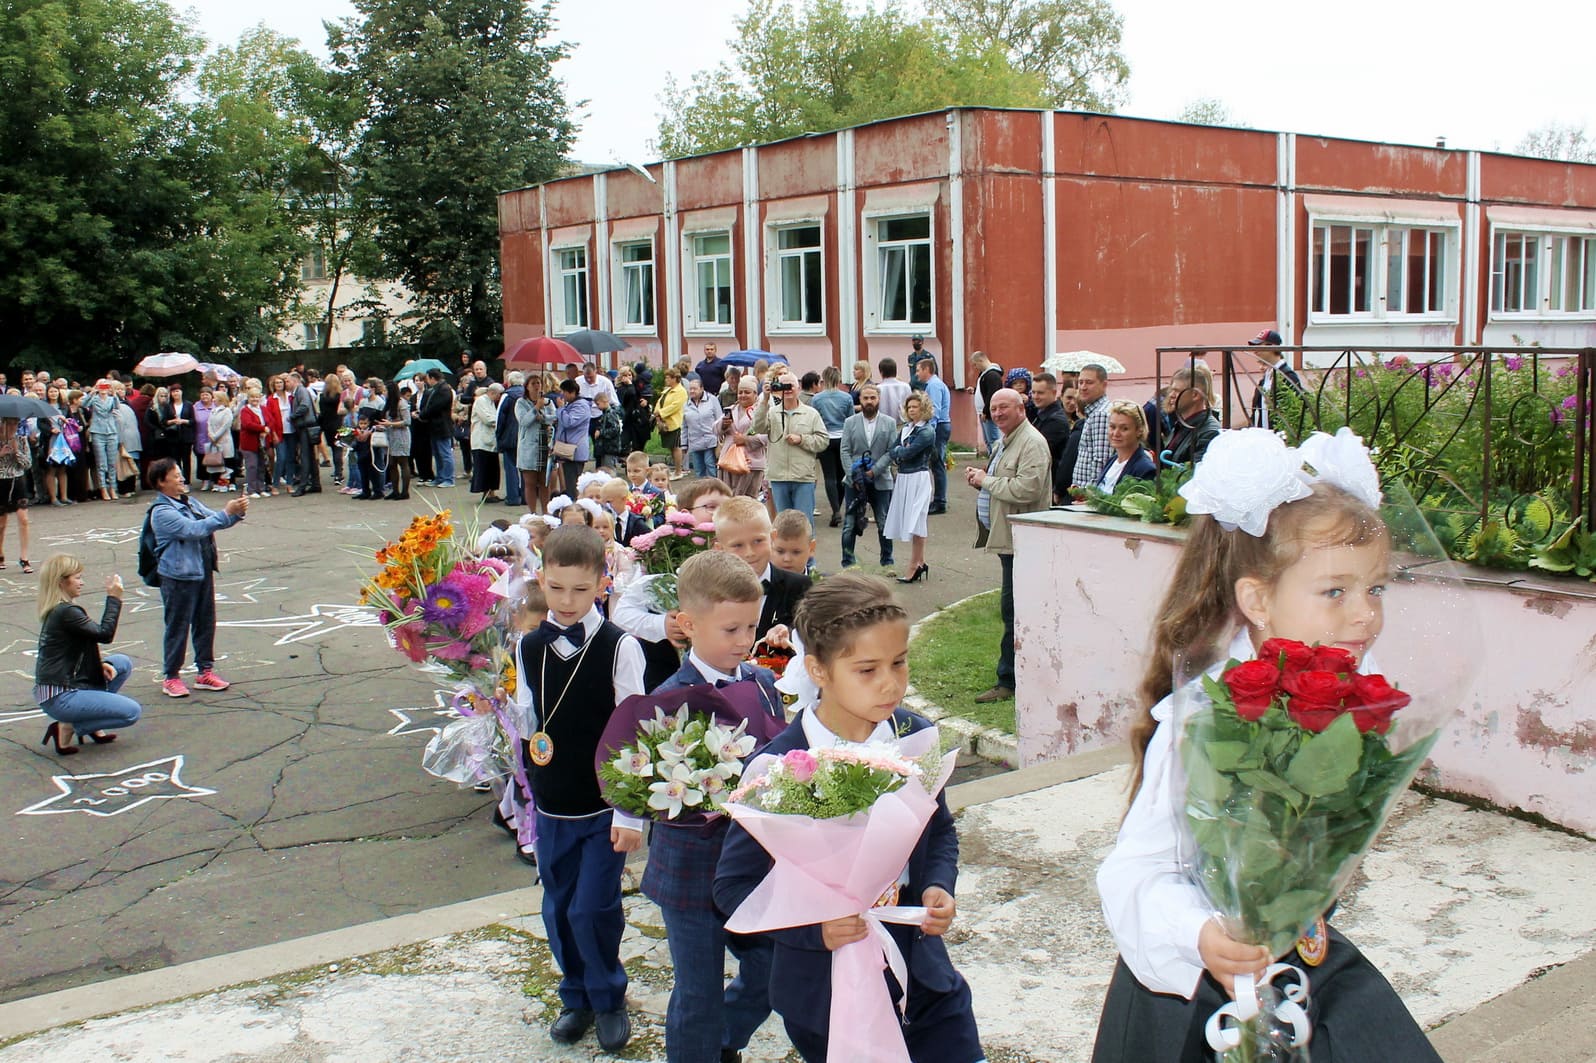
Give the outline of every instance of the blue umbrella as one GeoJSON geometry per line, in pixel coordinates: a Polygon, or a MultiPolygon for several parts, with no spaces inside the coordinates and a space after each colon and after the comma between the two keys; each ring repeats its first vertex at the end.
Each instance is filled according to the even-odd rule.
{"type": "Polygon", "coordinates": [[[762,359],[772,364],[788,364],[788,360],[785,356],[757,349],[750,349],[736,351],[720,356],[718,361],[728,366],[735,366],[741,368],[750,368],[758,361],[762,359]]]}
{"type": "Polygon", "coordinates": [[[398,371],[395,376],[395,380],[409,379],[419,374],[424,374],[434,369],[447,376],[450,372],[449,367],[437,359],[431,358],[423,358],[409,362],[398,371]]]}

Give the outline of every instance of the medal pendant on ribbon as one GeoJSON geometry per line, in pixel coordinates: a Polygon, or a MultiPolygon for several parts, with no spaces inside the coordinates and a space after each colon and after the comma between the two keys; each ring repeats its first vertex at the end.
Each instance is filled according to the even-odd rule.
{"type": "Polygon", "coordinates": [[[1310,967],[1317,967],[1325,960],[1329,945],[1326,922],[1321,915],[1315,922],[1299,939],[1296,945],[1296,951],[1304,964],[1310,967]]]}
{"type": "Polygon", "coordinates": [[[547,766],[552,760],[554,754],[552,741],[549,735],[542,731],[536,731],[529,740],[529,757],[535,765],[540,767],[547,766]]]}

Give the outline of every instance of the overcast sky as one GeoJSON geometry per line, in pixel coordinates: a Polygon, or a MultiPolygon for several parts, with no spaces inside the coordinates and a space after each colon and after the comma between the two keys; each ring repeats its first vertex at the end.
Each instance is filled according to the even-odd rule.
{"type": "MultiPolygon", "coordinates": [[[[1205,4],[1152,0],[1116,0],[1124,21],[1124,49],[1132,69],[1125,114],[1168,119],[1196,98],[1218,97],[1243,124],[1258,128],[1427,145],[1444,135],[1451,147],[1512,150],[1528,130],[1553,121],[1590,128],[1596,107],[1585,46],[1596,37],[1596,4],[1586,0],[1541,0],[1519,6],[1472,0],[1437,5],[1416,0],[1344,0],[1334,5],[1292,5],[1273,0],[1210,0],[1205,4]]],[[[572,57],[558,67],[571,100],[585,100],[574,156],[589,163],[651,160],[659,109],[657,97],[669,74],[681,80],[730,56],[725,43],[748,0],[694,0],[688,5],[652,0],[566,0],[556,6],[558,37],[574,45],[572,57]]],[[[247,27],[261,20],[319,53],[325,50],[321,20],[354,14],[348,0],[276,0],[262,9],[235,0],[173,0],[194,13],[199,29],[214,42],[232,42],[247,27]]]]}

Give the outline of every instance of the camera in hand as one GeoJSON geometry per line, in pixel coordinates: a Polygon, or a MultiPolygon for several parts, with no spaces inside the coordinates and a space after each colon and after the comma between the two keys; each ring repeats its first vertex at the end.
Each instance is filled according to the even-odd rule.
{"type": "Polygon", "coordinates": [[[794,385],[788,382],[782,382],[779,381],[770,383],[770,389],[775,392],[787,392],[793,390],[794,385]]]}

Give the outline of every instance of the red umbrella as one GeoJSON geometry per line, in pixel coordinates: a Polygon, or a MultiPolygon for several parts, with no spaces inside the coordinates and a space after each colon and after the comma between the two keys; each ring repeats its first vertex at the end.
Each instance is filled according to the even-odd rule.
{"type": "Polygon", "coordinates": [[[507,365],[530,364],[556,365],[574,363],[580,364],[587,360],[585,356],[569,343],[552,337],[544,336],[522,340],[504,351],[503,357],[507,365]]]}

